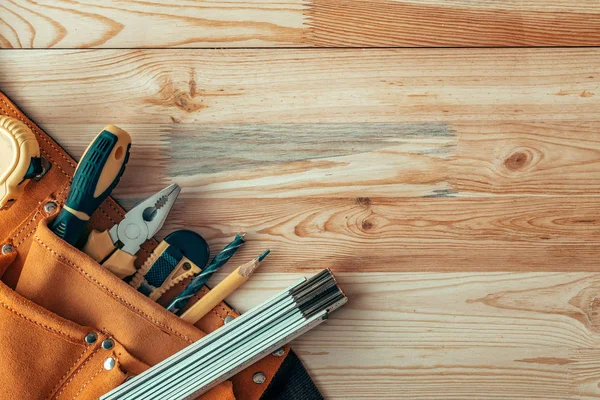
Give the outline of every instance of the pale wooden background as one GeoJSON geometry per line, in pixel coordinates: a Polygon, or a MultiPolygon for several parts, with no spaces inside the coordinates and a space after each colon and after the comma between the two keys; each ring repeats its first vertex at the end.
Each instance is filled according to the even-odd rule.
{"type": "Polygon", "coordinates": [[[600,50],[600,2],[595,0],[469,1],[411,0],[153,1],[101,1],[9,0],[0,4],[0,46],[40,50],[0,51],[0,88],[77,158],[102,125],[113,122],[129,130],[135,139],[131,162],[115,196],[126,206],[173,181],[185,188],[164,232],[185,226],[201,232],[216,252],[238,231],[249,231],[249,242],[234,261],[246,260],[267,247],[274,252],[251,282],[229,300],[242,312],[305,274],[332,267],[352,301],[325,324],[292,344],[327,398],[490,399],[567,399],[600,397],[600,216],[600,50]]]}

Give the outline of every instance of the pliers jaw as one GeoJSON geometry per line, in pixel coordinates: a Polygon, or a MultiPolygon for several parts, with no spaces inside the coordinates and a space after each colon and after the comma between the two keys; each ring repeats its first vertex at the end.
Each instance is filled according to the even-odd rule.
{"type": "Polygon", "coordinates": [[[144,242],[151,238],[161,229],[181,190],[179,184],[172,184],[137,204],[130,211],[126,213],[125,217],[120,223],[115,225],[109,230],[109,234],[116,247],[132,255],[136,253],[144,242]]]}

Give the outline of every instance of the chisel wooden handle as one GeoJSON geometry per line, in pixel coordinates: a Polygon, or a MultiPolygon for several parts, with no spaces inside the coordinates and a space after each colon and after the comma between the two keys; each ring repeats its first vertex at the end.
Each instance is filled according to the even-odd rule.
{"type": "Polygon", "coordinates": [[[97,209],[101,202],[105,200],[116,185],[123,173],[128,160],[131,143],[131,139],[128,133],[113,125],[108,125],[99,133],[84,153],[76,169],[66,202],[51,228],[57,235],[72,245],[76,243],[92,213],[97,209]]]}

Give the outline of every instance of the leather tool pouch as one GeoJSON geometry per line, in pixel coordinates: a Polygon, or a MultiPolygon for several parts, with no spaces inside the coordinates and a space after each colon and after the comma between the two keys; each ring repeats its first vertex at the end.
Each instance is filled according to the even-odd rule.
{"type": "MultiPolygon", "coordinates": [[[[0,245],[7,244],[13,248],[0,256],[0,354],[3,358],[0,368],[1,380],[0,399],[95,399],[121,384],[130,376],[138,374],[224,324],[225,316],[237,314],[223,302],[193,327],[141,294],[98,264],[85,254],[55,236],[48,226],[64,202],[76,164],[61,148],[0,93],[0,114],[17,118],[30,127],[38,139],[42,154],[53,164],[52,168],[42,180],[30,183],[21,197],[10,209],[0,211],[0,245]],[[48,203],[56,203],[59,207],[53,211],[48,203]]],[[[203,395],[201,399],[221,399],[256,400],[260,398],[282,398],[297,390],[281,383],[296,379],[302,392],[297,398],[312,399],[321,397],[293,352],[285,346],[283,354],[270,355],[203,395]],[[261,371],[267,378],[261,385],[254,382],[253,375],[261,371]],[[290,365],[295,372],[290,374],[290,365]]],[[[122,219],[125,212],[109,197],[91,218],[90,225],[99,230],[107,229],[122,219]]],[[[149,240],[139,253],[138,263],[143,262],[157,243],[149,240]]],[[[164,296],[163,303],[183,289],[188,282],[183,282],[164,296]]]]}

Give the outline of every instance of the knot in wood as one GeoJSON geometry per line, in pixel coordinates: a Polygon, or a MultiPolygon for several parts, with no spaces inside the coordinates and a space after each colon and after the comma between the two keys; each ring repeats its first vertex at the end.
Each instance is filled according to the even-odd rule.
{"type": "Polygon", "coordinates": [[[366,230],[370,230],[374,227],[374,223],[368,219],[364,219],[366,220],[362,221],[362,229],[366,231],[366,230]]]}
{"type": "Polygon", "coordinates": [[[368,197],[357,197],[356,200],[355,200],[358,205],[362,207],[367,208],[371,206],[371,199],[368,197]]]}
{"type": "Polygon", "coordinates": [[[526,148],[520,148],[512,151],[510,155],[505,159],[504,164],[509,171],[522,171],[531,167],[537,162],[536,151],[532,149],[526,148]]]}

